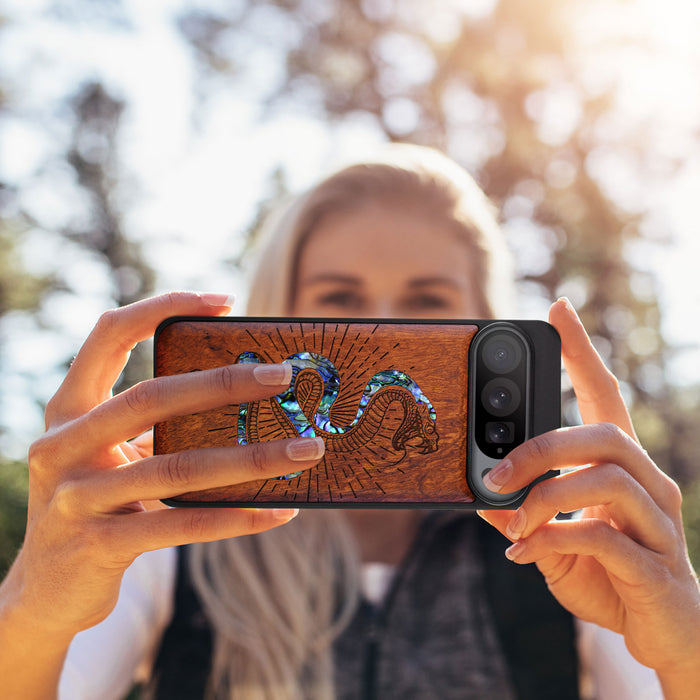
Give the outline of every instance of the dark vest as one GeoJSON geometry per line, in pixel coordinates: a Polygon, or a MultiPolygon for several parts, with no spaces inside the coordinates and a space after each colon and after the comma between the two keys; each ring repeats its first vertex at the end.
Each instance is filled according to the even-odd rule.
{"type": "MultiPolygon", "coordinates": [[[[505,558],[503,552],[510,542],[472,513],[442,511],[428,515],[381,608],[361,603],[353,620],[334,645],[337,700],[380,700],[385,698],[459,700],[470,698],[502,700],[578,700],[577,658],[572,617],[551,596],[535,565],[518,566],[505,558]]],[[[151,696],[170,700],[203,698],[210,667],[213,644],[211,628],[189,578],[186,546],[179,551],[174,616],[166,632],[155,664],[151,696]]]]}

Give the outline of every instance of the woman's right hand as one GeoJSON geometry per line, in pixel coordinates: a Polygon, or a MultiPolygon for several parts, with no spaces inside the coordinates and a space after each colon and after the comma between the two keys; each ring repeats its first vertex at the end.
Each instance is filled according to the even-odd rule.
{"type": "Polygon", "coordinates": [[[105,618],[116,604],[123,572],[143,551],[197,541],[206,541],[259,532],[287,522],[297,512],[292,509],[252,509],[183,508],[149,510],[146,501],[172,497],[185,492],[281,475],[309,467],[321,458],[324,444],[316,437],[149,456],[127,440],[150,429],[155,422],[224,405],[257,400],[280,393],[290,383],[287,370],[266,379],[252,365],[240,364],[194,373],[149,379],[113,397],[111,391],[135,344],[151,336],[162,319],[174,315],[218,315],[229,311],[225,296],[175,292],[104,313],[79,352],[64,381],[46,409],[46,433],[31,446],[29,458],[30,482],[27,529],[23,547],[0,591],[0,608],[13,609],[42,630],[42,634],[68,638],[105,618]]]}

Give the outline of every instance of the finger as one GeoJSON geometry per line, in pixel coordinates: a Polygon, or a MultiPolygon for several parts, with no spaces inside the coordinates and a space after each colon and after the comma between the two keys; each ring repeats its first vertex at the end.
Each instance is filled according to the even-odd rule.
{"type": "Polygon", "coordinates": [[[107,535],[115,550],[121,552],[128,558],[135,557],[146,551],[196,542],[205,542],[258,533],[286,523],[298,513],[297,509],[287,508],[238,509],[208,508],[172,508],[113,517],[107,528],[113,532],[107,535]]]}
{"type": "Polygon", "coordinates": [[[129,442],[129,444],[133,447],[140,458],[151,456],[153,453],[153,429],[146,431],[129,442]]]}
{"type": "Polygon", "coordinates": [[[567,299],[561,298],[550,307],[549,320],[561,337],[563,362],[573,385],[582,419],[586,423],[610,422],[616,424],[636,440],[635,432],[616,377],[607,368],[591,342],[573,307],[567,299]]]}
{"type": "Polygon", "coordinates": [[[279,393],[289,386],[293,367],[288,363],[276,364],[246,364],[230,365],[214,369],[156,378],[144,381],[108,400],[64,428],[65,437],[74,437],[75,450],[83,454],[97,448],[116,445],[146,430],[155,424],[173,417],[193,414],[230,404],[236,404],[268,398],[279,393]]]}
{"type": "Polygon", "coordinates": [[[230,310],[232,301],[226,295],[183,292],[175,292],[140,301],[126,306],[108,311],[103,314],[77,355],[61,386],[47,407],[46,414],[47,427],[54,422],[79,416],[107,399],[132,350],[136,344],[152,336],[159,323],[170,316],[179,315],[220,315],[230,310]]]}
{"type": "Polygon", "coordinates": [[[552,469],[563,469],[589,464],[613,463],[621,466],[645,489],[662,510],[669,514],[675,513],[679,504],[679,490],[675,483],[659,469],[637,442],[615,425],[608,423],[561,428],[530,439],[513,449],[504,460],[485,476],[484,482],[489,489],[497,492],[508,493],[524,487],[541,475],[552,469]]]}
{"type": "Polygon", "coordinates": [[[658,507],[643,488],[625,470],[614,464],[604,464],[571,472],[540,482],[534,486],[521,506],[511,519],[506,528],[506,535],[513,540],[528,537],[538,528],[553,519],[558,512],[569,512],[589,507],[603,508],[608,517],[616,527],[644,547],[660,553],[676,546],[675,531],[672,522],[658,507]]]}
{"type": "Polygon", "coordinates": [[[147,458],[119,468],[97,472],[93,478],[81,480],[73,485],[71,497],[76,505],[88,503],[97,511],[108,512],[125,503],[171,498],[189,492],[221,487],[250,481],[277,477],[309,468],[320,460],[324,453],[324,441],[319,436],[254,443],[244,446],[192,450],[147,458]]]}
{"type": "Polygon", "coordinates": [[[535,531],[530,537],[518,541],[507,550],[508,558],[520,564],[536,562],[550,585],[557,582],[550,579],[554,571],[559,568],[560,556],[573,555],[590,556],[600,563],[607,571],[622,582],[631,585],[636,585],[640,580],[656,574],[659,567],[655,554],[651,553],[622,532],[598,519],[580,519],[582,520],[553,521],[535,531]]]}
{"type": "Polygon", "coordinates": [[[501,532],[504,536],[508,537],[506,530],[516,511],[498,509],[500,510],[477,510],[477,515],[501,532]]]}

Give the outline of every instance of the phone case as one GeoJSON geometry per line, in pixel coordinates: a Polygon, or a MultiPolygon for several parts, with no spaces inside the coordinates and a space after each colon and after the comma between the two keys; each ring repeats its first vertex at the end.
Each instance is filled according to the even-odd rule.
{"type": "MultiPolygon", "coordinates": [[[[180,317],[166,320],[157,330],[155,344],[155,376],[203,370],[234,363],[292,363],[293,375],[289,390],[275,397],[167,420],[155,426],[154,446],[156,454],[213,446],[227,446],[304,435],[321,435],[327,450],[319,464],[303,472],[186,494],[164,501],[171,505],[391,507],[515,507],[513,498],[487,503],[473,492],[468,473],[469,452],[470,352],[472,341],[491,321],[393,321],[248,318],[202,318],[180,317]]],[[[545,410],[529,412],[527,435],[558,427],[560,360],[556,333],[540,321],[514,322],[527,339],[532,366],[529,404],[546,403],[545,410]]]]}

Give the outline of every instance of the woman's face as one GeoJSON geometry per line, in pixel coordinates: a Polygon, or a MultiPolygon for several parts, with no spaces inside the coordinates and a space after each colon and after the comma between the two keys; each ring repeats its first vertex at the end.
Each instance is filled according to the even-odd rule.
{"type": "Polygon", "coordinates": [[[371,204],[355,212],[342,212],[325,216],[310,235],[300,255],[295,298],[292,313],[301,316],[390,318],[478,318],[484,315],[474,287],[473,264],[468,246],[446,223],[434,223],[426,214],[418,214],[409,206],[371,204]]]}

